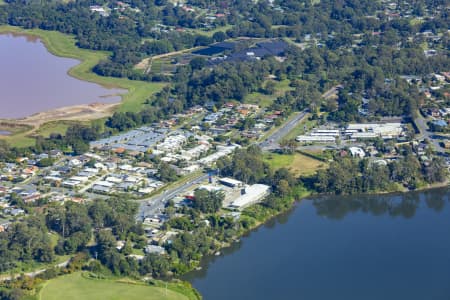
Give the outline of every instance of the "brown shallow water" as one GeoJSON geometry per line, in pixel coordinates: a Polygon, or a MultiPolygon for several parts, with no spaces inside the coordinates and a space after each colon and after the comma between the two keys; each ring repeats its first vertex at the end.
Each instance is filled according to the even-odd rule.
{"type": "Polygon", "coordinates": [[[41,41],[33,37],[8,34],[0,34],[0,118],[22,118],[39,112],[67,106],[95,103],[115,103],[120,101],[120,94],[126,91],[118,89],[109,89],[93,83],[82,81],[72,77],[67,74],[70,68],[78,64],[79,60],[58,57],[49,53],[41,41]]]}

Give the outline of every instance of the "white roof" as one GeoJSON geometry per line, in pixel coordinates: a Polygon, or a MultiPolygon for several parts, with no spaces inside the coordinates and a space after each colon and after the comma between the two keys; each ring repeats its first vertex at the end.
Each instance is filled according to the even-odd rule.
{"type": "Polygon", "coordinates": [[[232,202],[230,206],[238,208],[242,208],[251,204],[253,204],[262,200],[269,192],[270,188],[268,185],[259,184],[255,184],[246,188],[245,191],[246,193],[240,196],[235,200],[232,202]]]}
{"type": "Polygon", "coordinates": [[[327,136],[311,136],[301,135],[296,137],[296,141],[301,142],[316,142],[314,141],[321,142],[335,142],[335,137],[326,135],[327,136]]]}
{"type": "Polygon", "coordinates": [[[349,149],[351,153],[353,156],[357,155],[362,157],[366,155],[365,154],[364,150],[358,147],[350,147],[349,149]]]}
{"type": "Polygon", "coordinates": [[[105,181],[115,183],[121,183],[123,180],[120,178],[112,176],[108,177],[105,180],[105,181]]]}
{"type": "Polygon", "coordinates": [[[82,182],[85,182],[89,180],[89,178],[85,176],[74,176],[70,178],[70,180],[82,182]]]}
{"type": "Polygon", "coordinates": [[[94,185],[102,186],[107,187],[113,187],[114,185],[115,184],[110,182],[104,181],[96,181],[94,185]]]}
{"type": "Polygon", "coordinates": [[[232,185],[240,185],[243,183],[240,181],[232,178],[224,177],[225,178],[220,178],[219,180],[220,182],[224,182],[232,185]]]}
{"type": "Polygon", "coordinates": [[[142,188],[137,191],[140,193],[146,194],[150,193],[156,189],[152,187],[145,187],[147,188],[142,188]]]}

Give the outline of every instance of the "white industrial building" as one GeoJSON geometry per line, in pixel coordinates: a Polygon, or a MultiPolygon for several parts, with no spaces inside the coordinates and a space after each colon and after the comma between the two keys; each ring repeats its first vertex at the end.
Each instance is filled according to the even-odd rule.
{"type": "Polygon", "coordinates": [[[232,178],[224,177],[225,178],[220,178],[218,179],[219,183],[220,183],[226,186],[234,188],[237,187],[243,186],[243,182],[232,178]]]}
{"type": "Polygon", "coordinates": [[[309,135],[314,136],[323,136],[336,137],[340,136],[340,131],[336,129],[337,130],[327,130],[319,129],[317,130],[316,130],[309,135]]]}
{"type": "Polygon", "coordinates": [[[242,194],[229,205],[230,208],[235,209],[241,210],[248,206],[259,202],[270,193],[270,188],[268,185],[260,184],[253,184],[255,185],[248,186],[242,190],[242,194]]]}
{"type": "Polygon", "coordinates": [[[335,141],[335,137],[333,136],[314,136],[300,135],[296,137],[296,141],[298,142],[307,143],[312,143],[314,142],[319,143],[334,143],[335,141]]]}
{"type": "Polygon", "coordinates": [[[404,130],[402,123],[396,122],[398,123],[359,123],[349,124],[345,131],[345,133],[350,135],[353,138],[371,138],[380,137],[384,139],[389,139],[398,137],[402,135],[404,130]]]}

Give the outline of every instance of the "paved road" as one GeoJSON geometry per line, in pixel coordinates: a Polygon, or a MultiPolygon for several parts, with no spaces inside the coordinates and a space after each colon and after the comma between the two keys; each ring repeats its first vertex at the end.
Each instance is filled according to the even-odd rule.
{"type": "MultiPolygon", "coordinates": [[[[278,129],[263,141],[259,145],[263,151],[278,149],[280,140],[285,136],[306,116],[307,110],[304,110],[296,115],[293,119],[288,122],[284,124],[278,129]]],[[[343,87],[342,85],[338,85],[333,87],[327,91],[323,94],[321,98],[328,99],[337,95],[339,89],[343,87]]]]}
{"type": "Polygon", "coordinates": [[[183,184],[168,190],[165,190],[161,193],[155,196],[145,199],[139,201],[140,203],[139,211],[136,219],[143,221],[146,217],[155,215],[161,212],[164,208],[168,200],[172,199],[178,194],[191,187],[203,181],[207,180],[209,174],[201,174],[193,179],[183,184]]]}
{"type": "Polygon", "coordinates": [[[303,120],[307,113],[307,111],[306,110],[296,114],[294,118],[293,118],[289,121],[285,123],[276,130],[263,141],[259,143],[259,145],[264,152],[265,149],[265,151],[279,148],[279,143],[283,137],[287,135],[291,130],[297,126],[299,122],[303,120]]]}
{"type": "Polygon", "coordinates": [[[416,125],[418,128],[420,132],[420,134],[415,137],[419,140],[421,140],[428,139],[433,145],[436,151],[440,153],[445,153],[445,149],[440,145],[440,140],[435,139],[435,134],[429,131],[428,132],[428,127],[426,119],[424,118],[420,112],[418,112],[418,116],[415,120],[416,125]]]}
{"type": "MultiPolygon", "coordinates": [[[[194,185],[206,180],[209,176],[206,174],[202,174],[186,183],[169,190],[166,190],[159,194],[150,198],[140,200],[140,205],[138,214],[136,218],[142,221],[147,217],[160,213],[164,208],[168,200],[172,199],[178,194],[190,188],[194,185]]],[[[285,136],[303,120],[307,113],[307,109],[298,113],[290,120],[282,125],[263,141],[258,144],[263,151],[279,148],[279,141],[285,136]]],[[[321,96],[326,99],[337,94],[339,86],[331,88],[321,96]]]]}

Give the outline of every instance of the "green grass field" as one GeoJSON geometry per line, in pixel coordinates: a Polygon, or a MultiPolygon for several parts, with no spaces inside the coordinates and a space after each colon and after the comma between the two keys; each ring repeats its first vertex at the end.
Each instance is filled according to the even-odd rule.
{"type": "Polygon", "coordinates": [[[0,26],[0,33],[9,33],[26,34],[36,36],[42,40],[49,52],[57,56],[78,59],[81,63],[70,69],[69,74],[74,77],[83,80],[99,84],[108,88],[118,88],[127,89],[129,92],[122,96],[122,104],[119,109],[122,111],[138,111],[144,102],[149,96],[158,91],[166,84],[162,83],[152,83],[140,81],[129,80],[124,78],[102,77],[92,72],[92,68],[101,60],[105,59],[111,54],[103,51],[95,51],[78,48],[75,44],[75,38],[55,31],[46,31],[38,29],[27,30],[19,27],[7,26],[0,26]]]}
{"type": "Polygon", "coordinates": [[[86,300],[171,300],[189,300],[198,299],[193,290],[182,284],[169,283],[166,292],[165,284],[159,283],[157,287],[131,281],[103,279],[95,279],[87,278],[84,273],[77,273],[63,276],[50,280],[45,284],[40,293],[38,299],[43,300],[77,300],[81,299],[86,300]]]}
{"type": "Polygon", "coordinates": [[[320,161],[299,153],[296,153],[291,155],[283,154],[272,153],[264,155],[264,161],[268,163],[273,169],[286,168],[290,170],[293,174],[297,176],[306,175],[310,175],[314,173],[319,169],[323,168],[327,165],[321,161],[320,161]]]}

